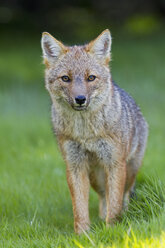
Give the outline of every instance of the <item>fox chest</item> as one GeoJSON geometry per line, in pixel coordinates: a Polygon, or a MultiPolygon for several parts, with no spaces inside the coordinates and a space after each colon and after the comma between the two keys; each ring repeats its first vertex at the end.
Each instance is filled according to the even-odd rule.
{"type": "Polygon", "coordinates": [[[72,140],[65,140],[62,145],[62,149],[64,152],[66,161],[71,165],[78,167],[81,167],[85,165],[89,166],[90,165],[99,164],[105,166],[109,166],[109,164],[116,160],[116,153],[114,145],[108,140],[104,139],[100,137],[101,138],[88,140],[85,142],[79,142],[72,140]]]}
{"type": "Polygon", "coordinates": [[[62,145],[62,149],[65,155],[68,162],[73,165],[80,166],[85,163],[89,164],[97,161],[103,164],[109,164],[110,160],[112,160],[114,155],[115,147],[113,141],[107,134],[104,126],[104,122],[101,121],[97,115],[97,120],[85,119],[79,118],[77,119],[75,118],[67,122],[65,121],[60,128],[57,133],[59,133],[65,137],[62,145]]]}
{"type": "Polygon", "coordinates": [[[97,137],[103,136],[105,132],[105,122],[103,118],[102,114],[97,114],[97,116],[84,115],[81,113],[77,113],[75,114],[61,115],[56,115],[52,118],[53,120],[53,124],[56,134],[57,134],[68,137],[70,139],[75,140],[81,143],[86,142],[89,140],[94,139],[97,137]]]}
{"type": "Polygon", "coordinates": [[[62,137],[62,144],[59,142],[68,162],[71,164],[75,164],[78,166],[85,163],[89,164],[95,161],[99,162],[103,164],[109,164],[112,160],[116,159],[116,146],[112,138],[110,137],[106,123],[105,118],[101,112],[96,115],[87,115],[85,116],[80,113],[76,113],[76,115],[65,115],[61,116],[55,115],[53,119],[53,123],[54,127],[57,137],[62,137]]]}

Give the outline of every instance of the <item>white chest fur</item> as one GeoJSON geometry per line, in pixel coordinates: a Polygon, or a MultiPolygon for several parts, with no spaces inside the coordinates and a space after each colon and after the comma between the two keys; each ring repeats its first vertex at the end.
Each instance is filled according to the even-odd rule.
{"type": "Polygon", "coordinates": [[[56,111],[53,107],[52,112],[52,118],[54,127],[56,132],[60,134],[68,136],[71,139],[76,140],[80,142],[86,142],[86,141],[103,135],[104,131],[105,120],[104,119],[103,114],[100,110],[96,113],[90,114],[90,113],[86,111],[80,112],[74,110],[72,111],[62,111],[64,112],[56,111]]]}

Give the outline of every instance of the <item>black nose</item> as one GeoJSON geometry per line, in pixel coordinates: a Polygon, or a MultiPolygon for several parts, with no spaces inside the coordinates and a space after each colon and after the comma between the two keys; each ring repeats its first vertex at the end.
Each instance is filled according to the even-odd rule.
{"type": "Polygon", "coordinates": [[[81,105],[85,103],[86,99],[86,97],[82,95],[77,95],[79,96],[75,97],[75,100],[77,104],[81,105]]]}

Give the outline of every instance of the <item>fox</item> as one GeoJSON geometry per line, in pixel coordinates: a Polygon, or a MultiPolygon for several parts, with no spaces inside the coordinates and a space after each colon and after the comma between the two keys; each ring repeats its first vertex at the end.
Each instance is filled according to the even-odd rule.
{"type": "Polygon", "coordinates": [[[110,31],[106,29],[95,39],[84,45],[67,46],[45,31],[42,35],[41,43],[43,56],[43,62],[45,65],[45,86],[49,93],[52,103],[51,113],[54,132],[63,157],[66,165],[66,177],[72,201],[74,221],[74,229],[77,234],[82,234],[90,229],[89,206],[88,207],[90,186],[97,192],[99,200],[99,216],[106,221],[107,226],[112,226],[118,221],[124,210],[128,208],[130,196],[133,191],[137,174],[142,163],[147,142],[148,132],[148,125],[134,99],[124,90],[117,85],[112,79],[109,63],[111,60],[111,48],[112,40],[110,31]]]}

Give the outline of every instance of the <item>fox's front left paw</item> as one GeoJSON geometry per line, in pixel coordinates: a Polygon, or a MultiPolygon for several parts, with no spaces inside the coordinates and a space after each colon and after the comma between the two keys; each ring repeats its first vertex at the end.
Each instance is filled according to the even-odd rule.
{"type": "Polygon", "coordinates": [[[90,230],[90,224],[88,223],[81,223],[75,222],[74,227],[75,233],[79,235],[84,233],[85,232],[90,230]]]}

